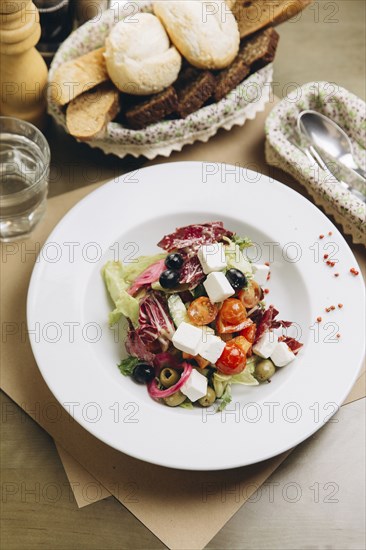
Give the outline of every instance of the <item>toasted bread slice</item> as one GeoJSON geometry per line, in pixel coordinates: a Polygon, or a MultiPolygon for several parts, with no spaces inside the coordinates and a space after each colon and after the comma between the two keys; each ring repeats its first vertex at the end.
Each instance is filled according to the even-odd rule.
{"type": "Polygon", "coordinates": [[[257,31],[270,25],[276,25],[290,19],[307,7],[314,0],[233,0],[232,10],[238,22],[241,39],[257,31]]]}
{"type": "Polygon", "coordinates": [[[83,93],[108,80],[109,79],[103,54],[105,48],[99,48],[88,53],[82,56],[62,64],[56,69],[51,82],[50,81],[51,94],[54,101],[61,106],[65,105],[83,93]]]}
{"type": "Polygon", "coordinates": [[[125,117],[129,127],[136,129],[142,129],[149,125],[160,121],[177,110],[178,104],[178,99],[177,94],[172,85],[163,91],[150,97],[142,102],[140,102],[125,111],[125,117]]]}
{"type": "Polygon", "coordinates": [[[103,137],[108,123],[117,116],[119,109],[119,92],[110,82],[102,84],[96,88],[85,93],[79,96],[69,103],[66,113],[66,122],[69,133],[80,140],[85,141],[103,137]]]}

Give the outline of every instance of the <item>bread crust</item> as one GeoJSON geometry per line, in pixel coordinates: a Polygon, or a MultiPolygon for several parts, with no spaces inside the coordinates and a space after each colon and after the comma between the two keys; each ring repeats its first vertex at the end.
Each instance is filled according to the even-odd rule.
{"type": "Polygon", "coordinates": [[[83,93],[110,79],[109,78],[104,57],[104,47],[91,51],[84,55],[70,61],[64,63],[57,68],[50,83],[50,88],[52,99],[59,105],[65,105],[83,93]]]}
{"type": "Polygon", "coordinates": [[[143,96],[161,92],[176,80],[181,67],[181,56],[175,47],[170,45],[169,38],[160,20],[152,14],[146,13],[139,13],[130,21],[122,20],[117,23],[106,40],[106,49],[105,56],[108,73],[113,82],[120,91],[127,94],[143,96]]]}
{"type": "Polygon", "coordinates": [[[248,36],[253,33],[270,25],[277,25],[290,19],[303,10],[314,1],[312,0],[231,0],[231,7],[234,15],[238,23],[241,38],[248,36]]]}
{"type": "Polygon", "coordinates": [[[240,40],[238,26],[233,15],[227,6],[224,0],[214,0],[205,3],[201,0],[190,1],[174,0],[158,0],[153,3],[154,13],[160,18],[168,33],[172,42],[191,65],[203,69],[221,69],[226,67],[233,61],[237,54],[240,40]],[[207,10],[210,4],[210,11],[207,10]]]}
{"type": "Polygon", "coordinates": [[[129,127],[133,129],[142,129],[149,125],[160,121],[177,110],[178,104],[178,99],[177,94],[173,86],[171,86],[159,94],[154,95],[145,101],[133,106],[125,112],[125,117],[129,127]]]}
{"type": "Polygon", "coordinates": [[[175,85],[178,97],[178,103],[177,112],[181,118],[186,118],[187,116],[201,108],[205,103],[214,93],[216,83],[216,79],[212,72],[206,70],[204,71],[188,67],[183,71],[175,85]]]}
{"type": "Polygon", "coordinates": [[[90,90],[79,96],[69,103],[66,112],[66,123],[69,133],[81,141],[87,141],[103,137],[108,123],[116,117],[119,111],[119,91],[110,83],[105,83],[92,90],[90,90]]]}

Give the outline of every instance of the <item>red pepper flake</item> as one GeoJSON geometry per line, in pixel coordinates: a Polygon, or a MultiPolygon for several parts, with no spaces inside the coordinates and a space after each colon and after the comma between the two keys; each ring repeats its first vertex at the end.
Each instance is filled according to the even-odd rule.
{"type": "Polygon", "coordinates": [[[325,311],[328,313],[332,310],[330,309],[332,308],[328,307],[324,309],[326,310],[325,311]]]}
{"type": "Polygon", "coordinates": [[[330,306],[330,309],[333,311],[336,309],[334,305],[330,306]]]}
{"type": "Polygon", "coordinates": [[[271,272],[268,272],[268,274],[266,280],[269,281],[271,277],[271,272]]]}
{"type": "Polygon", "coordinates": [[[319,324],[322,320],[322,317],[320,316],[318,316],[316,320],[319,324]]]}
{"type": "Polygon", "coordinates": [[[333,232],[332,234],[332,231],[329,231],[328,234],[328,236],[332,236],[333,232]]]}
{"type": "Polygon", "coordinates": [[[339,277],[340,274],[338,272],[334,274],[335,277],[339,277]]]}
{"type": "Polygon", "coordinates": [[[268,294],[269,293],[269,289],[267,288],[265,288],[264,291],[265,294],[268,294]]]}
{"type": "Polygon", "coordinates": [[[343,308],[343,304],[341,303],[339,303],[338,306],[339,309],[343,308]]]}
{"type": "Polygon", "coordinates": [[[321,233],[319,236],[319,239],[323,239],[324,237],[323,233],[322,235],[321,233]]]}
{"type": "Polygon", "coordinates": [[[341,334],[339,333],[338,332],[336,336],[339,340],[341,338],[341,334]]]}
{"type": "Polygon", "coordinates": [[[263,264],[269,267],[270,266],[270,262],[266,262],[263,264]]]}
{"type": "Polygon", "coordinates": [[[324,254],[323,258],[324,256],[324,259],[326,259],[330,256],[328,254],[324,254]]]}
{"type": "Polygon", "coordinates": [[[333,260],[331,263],[330,261],[330,266],[333,267],[335,266],[335,262],[333,260]]]}
{"type": "Polygon", "coordinates": [[[331,263],[330,260],[327,260],[326,263],[329,267],[331,263]]]}
{"type": "Polygon", "coordinates": [[[355,276],[359,275],[359,273],[354,267],[350,269],[350,273],[355,276]]]}

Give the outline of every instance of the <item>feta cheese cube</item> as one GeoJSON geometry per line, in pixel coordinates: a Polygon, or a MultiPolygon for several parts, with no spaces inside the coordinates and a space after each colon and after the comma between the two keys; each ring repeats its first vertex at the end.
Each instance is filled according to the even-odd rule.
{"type": "Polygon", "coordinates": [[[260,285],[258,286],[263,286],[265,285],[267,281],[267,277],[270,269],[269,266],[262,264],[255,264],[253,265],[254,269],[254,280],[260,285]]]}
{"type": "Polygon", "coordinates": [[[295,355],[290,349],[285,342],[278,342],[274,350],[271,354],[270,357],[272,361],[276,367],[283,367],[295,359],[295,355]]]}
{"type": "Polygon", "coordinates": [[[224,247],[222,243],[215,243],[207,245],[203,245],[199,248],[198,252],[198,256],[204,273],[208,274],[212,272],[221,271],[227,266],[225,255],[225,251],[224,247]]]}
{"type": "Polygon", "coordinates": [[[200,374],[197,370],[193,369],[189,377],[179,390],[185,395],[193,402],[205,396],[207,392],[207,379],[204,375],[200,374]]]}
{"type": "Polygon", "coordinates": [[[222,302],[227,298],[235,294],[235,290],[231,286],[228,280],[223,272],[211,272],[203,283],[209,298],[212,303],[222,302]]]}
{"type": "Polygon", "coordinates": [[[179,325],[172,338],[172,342],[175,347],[181,351],[187,353],[191,355],[197,355],[199,347],[202,341],[202,330],[198,327],[183,321],[179,325]]]}
{"type": "Polygon", "coordinates": [[[221,355],[226,345],[224,341],[220,338],[216,336],[211,334],[207,334],[205,340],[201,342],[199,349],[199,355],[214,365],[221,355]]]}
{"type": "Polygon", "coordinates": [[[253,347],[253,352],[260,357],[266,359],[271,356],[278,344],[277,336],[271,331],[266,331],[259,339],[257,343],[253,347]]]}

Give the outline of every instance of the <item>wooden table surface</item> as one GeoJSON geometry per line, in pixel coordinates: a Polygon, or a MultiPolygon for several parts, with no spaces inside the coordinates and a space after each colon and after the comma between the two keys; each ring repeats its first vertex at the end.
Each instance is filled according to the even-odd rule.
{"type": "MultiPolygon", "coordinates": [[[[329,423],[310,439],[297,448],[253,498],[245,504],[207,546],[211,549],[288,549],[317,548],[357,550],[365,548],[364,528],[365,502],[365,398],[342,408],[337,416],[337,422],[329,423]]],[[[10,550],[47,548],[53,550],[92,549],[144,549],[163,548],[162,543],[115,499],[111,497],[79,510],[75,502],[53,440],[6,396],[2,393],[2,548],[10,550]]],[[[121,161],[79,144],[51,125],[47,133],[51,145],[53,160],[50,188],[51,196],[98,181],[110,179],[121,173],[141,166],[144,161],[131,159],[121,161]]],[[[263,139],[254,146],[253,157],[263,164],[263,139]]],[[[304,194],[304,190],[279,171],[276,176],[304,194]]],[[[351,246],[360,260],[363,252],[361,246],[351,246]]],[[[248,122],[249,132],[253,122],[248,122]]]]}
{"type": "MultiPolygon", "coordinates": [[[[238,512],[213,539],[207,548],[232,550],[305,549],[363,550],[366,546],[365,531],[365,403],[363,399],[342,408],[335,418],[336,422],[329,423],[295,450],[261,489],[238,512]]],[[[53,441],[47,434],[5,395],[1,394],[2,421],[1,428],[2,523],[1,548],[5,550],[38,550],[42,548],[49,550],[105,550],[120,549],[147,550],[164,547],[160,541],[115,499],[111,497],[79,510],[76,504],[53,441]]],[[[362,25],[361,3],[354,0],[340,1],[329,5],[339,9],[337,26],[329,25],[323,16],[314,26],[315,10],[306,12],[300,23],[281,27],[282,44],[278,58],[280,89],[285,79],[303,81],[318,77],[336,80],[345,85],[351,80],[350,88],[363,95],[362,65],[351,66],[355,51],[361,58],[362,40],[354,25],[362,25]],[[335,54],[331,36],[342,29],[343,47],[335,54]],[[294,45],[296,55],[305,61],[294,67],[288,55],[288,44],[294,45]],[[312,47],[303,49],[304,36],[311,32],[312,47]],[[320,46],[321,39],[323,56],[314,56],[314,48],[320,46]],[[354,19],[354,24],[348,24],[348,15],[354,19]],[[291,65],[291,74],[287,69],[287,64],[291,65]]],[[[72,189],[112,178],[121,173],[140,167],[144,161],[134,159],[120,160],[79,144],[52,126],[48,132],[53,158],[49,196],[55,196],[72,189]]],[[[283,174],[275,172],[277,178],[305,194],[302,189],[283,174]]],[[[256,143],[254,154],[263,156],[262,143],[256,143]]],[[[359,259],[363,253],[362,247],[352,247],[359,259]]]]}

